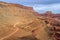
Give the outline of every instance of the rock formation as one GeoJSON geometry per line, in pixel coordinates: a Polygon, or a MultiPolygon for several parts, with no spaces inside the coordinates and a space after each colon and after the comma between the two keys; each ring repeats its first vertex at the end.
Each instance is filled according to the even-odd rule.
{"type": "Polygon", "coordinates": [[[56,18],[60,19],[60,13],[55,13],[57,14],[53,13],[51,12],[53,11],[48,11],[42,14],[40,14],[40,16],[49,17],[56,18]]]}

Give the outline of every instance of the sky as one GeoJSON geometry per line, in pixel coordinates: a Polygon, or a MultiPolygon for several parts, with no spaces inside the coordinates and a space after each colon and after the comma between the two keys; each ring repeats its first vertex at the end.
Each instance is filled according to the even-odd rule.
{"type": "Polygon", "coordinates": [[[52,11],[54,13],[60,13],[60,0],[0,0],[1,1],[2,1],[10,3],[14,3],[21,4],[26,6],[30,6],[33,7],[33,8],[36,12],[43,13],[47,11],[52,11]]]}

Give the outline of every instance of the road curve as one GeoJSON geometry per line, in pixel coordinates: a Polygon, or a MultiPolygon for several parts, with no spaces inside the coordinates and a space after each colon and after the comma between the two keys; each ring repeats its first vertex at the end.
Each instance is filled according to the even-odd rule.
{"type": "Polygon", "coordinates": [[[15,31],[8,35],[0,39],[0,40],[4,40],[4,39],[9,37],[16,33],[19,29],[18,27],[14,27],[17,29],[15,31]]]}

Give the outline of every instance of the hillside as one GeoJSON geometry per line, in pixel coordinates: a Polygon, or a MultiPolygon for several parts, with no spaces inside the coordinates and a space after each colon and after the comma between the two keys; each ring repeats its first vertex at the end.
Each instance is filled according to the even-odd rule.
{"type": "Polygon", "coordinates": [[[1,30],[0,35],[0,40],[48,40],[49,38],[48,32],[46,32],[45,28],[48,26],[46,22],[45,21],[45,17],[40,16],[36,13],[38,12],[36,12],[30,7],[23,6],[18,4],[14,4],[10,3],[0,2],[0,32],[1,30]]]}

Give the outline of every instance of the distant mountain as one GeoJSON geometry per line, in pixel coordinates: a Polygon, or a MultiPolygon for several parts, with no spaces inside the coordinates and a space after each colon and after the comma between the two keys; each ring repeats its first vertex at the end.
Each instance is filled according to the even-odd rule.
{"type": "Polygon", "coordinates": [[[60,19],[60,14],[55,14],[50,11],[45,12],[47,13],[40,14],[40,16],[51,17],[52,18],[56,18],[60,19]]]}

